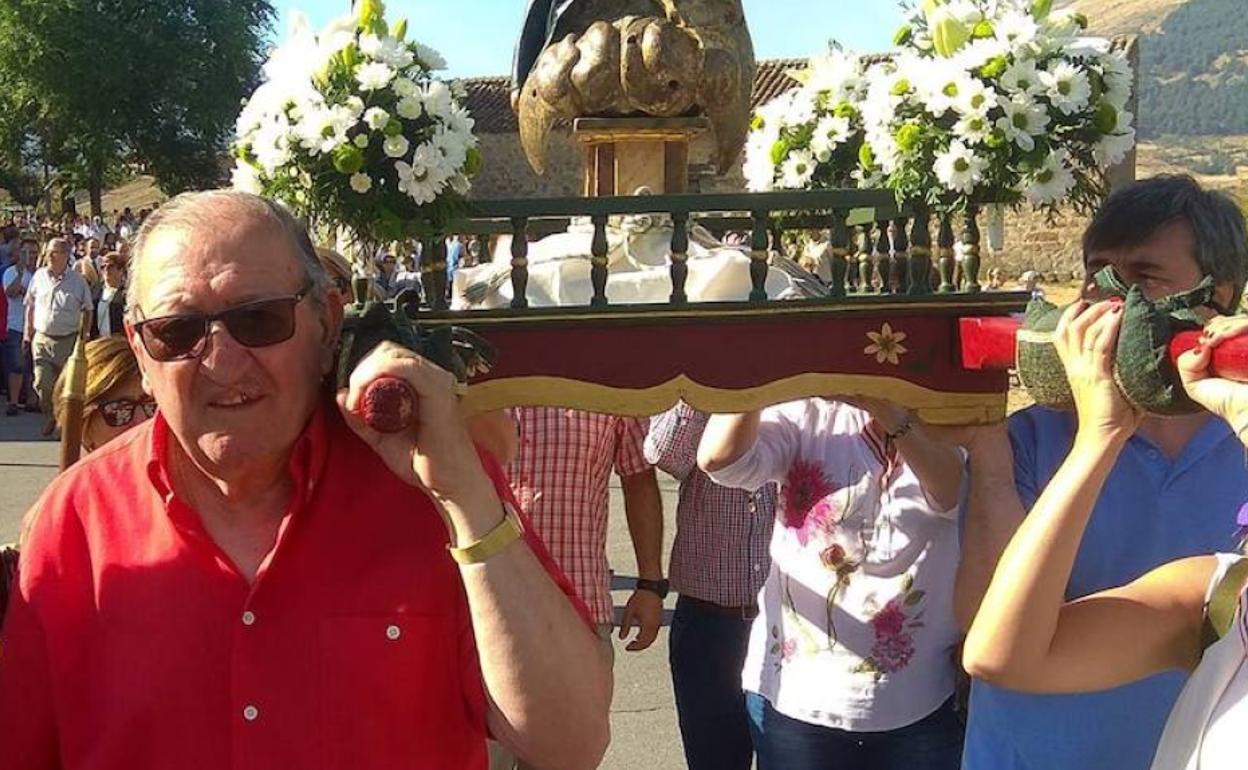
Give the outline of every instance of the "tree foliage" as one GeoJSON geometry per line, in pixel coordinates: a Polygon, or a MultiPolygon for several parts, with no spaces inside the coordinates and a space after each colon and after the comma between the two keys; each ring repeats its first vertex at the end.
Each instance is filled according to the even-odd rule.
{"type": "Polygon", "coordinates": [[[93,208],[98,210],[101,191],[110,175],[126,165],[152,173],[167,193],[217,184],[224,178],[222,161],[242,99],[255,87],[274,10],[269,0],[5,0],[0,5],[0,167],[12,172],[46,164],[56,170],[67,183],[90,191],[93,208]]]}
{"type": "Polygon", "coordinates": [[[1139,123],[1142,136],[1152,139],[1164,134],[1197,135],[1231,135],[1248,133],[1248,29],[1248,15],[1244,0],[1190,0],[1167,17],[1158,32],[1145,34],[1141,42],[1141,104],[1139,123]]]}

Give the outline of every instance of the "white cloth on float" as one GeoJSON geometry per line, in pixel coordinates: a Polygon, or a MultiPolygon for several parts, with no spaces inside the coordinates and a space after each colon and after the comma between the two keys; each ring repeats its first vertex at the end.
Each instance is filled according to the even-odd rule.
{"type": "MultiPolygon", "coordinates": [[[[607,224],[608,279],[605,291],[610,304],[668,303],[672,294],[671,259],[672,223],[670,217],[653,215],[612,217],[607,224]]],[[[593,296],[591,255],[594,227],[587,218],[574,219],[566,232],[551,235],[529,244],[527,297],[530,307],[588,306],[593,296]]],[[[752,287],[749,254],[719,242],[701,226],[690,226],[685,293],[691,302],[747,301],[752,287]]],[[[454,275],[452,309],[485,309],[509,306],[513,295],[510,279],[511,236],[502,236],[494,246],[494,262],[461,270],[454,275]]],[[[764,287],[770,300],[828,295],[825,286],[786,257],[772,253],[764,287]]]]}

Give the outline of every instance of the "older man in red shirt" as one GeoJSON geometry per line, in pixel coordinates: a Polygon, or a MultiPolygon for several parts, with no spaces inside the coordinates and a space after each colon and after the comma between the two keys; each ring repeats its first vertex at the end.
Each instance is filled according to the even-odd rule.
{"type": "Polygon", "coordinates": [[[457,406],[451,376],[408,351],[383,345],[363,362],[335,403],[323,383],[332,370],[342,317],[305,231],[281,207],[242,193],[216,192],[180,196],[151,217],[136,242],[127,330],[149,390],[159,405],[158,415],[57,478],[35,507],[0,651],[0,755],[6,770],[82,769],[485,768],[487,732],[539,767],[596,767],[608,741],[609,665],[580,604],[538,540],[528,534],[497,463],[472,445],[457,406]],[[369,429],[355,414],[364,387],[383,375],[404,379],[420,397],[420,424],[409,432],[383,435],[369,429]]]}

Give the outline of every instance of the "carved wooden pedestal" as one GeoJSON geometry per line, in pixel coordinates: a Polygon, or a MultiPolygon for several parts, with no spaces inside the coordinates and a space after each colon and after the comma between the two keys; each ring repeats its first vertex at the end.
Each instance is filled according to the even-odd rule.
{"type": "Polygon", "coordinates": [[[687,192],[688,183],[689,142],[709,129],[709,121],[704,118],[581,118],[574,121],[573,137],[585,147],[586,159],[584,192],[587,197],[625,196],[634,195],[639,187],[645,187],[655,194],[675,194],[687,192]]]}

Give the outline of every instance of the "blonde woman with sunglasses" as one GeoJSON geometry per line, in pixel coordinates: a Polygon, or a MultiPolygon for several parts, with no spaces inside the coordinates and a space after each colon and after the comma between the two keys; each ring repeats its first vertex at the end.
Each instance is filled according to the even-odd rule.
{"type": "MultiPolygon", "coordinates": [[[[83,414],[82,446],[84,453],[92,452],[118,435],[152,417],[155,412],[155,402],[142,391],[140,372],[134,354],[123,335],[91,340],[86,346],[87,375],[83,414]]],[[[57,380],[53,405],[57,423],[63,427],[66,413],[65,378],[64,374],[57,380]]]]}

